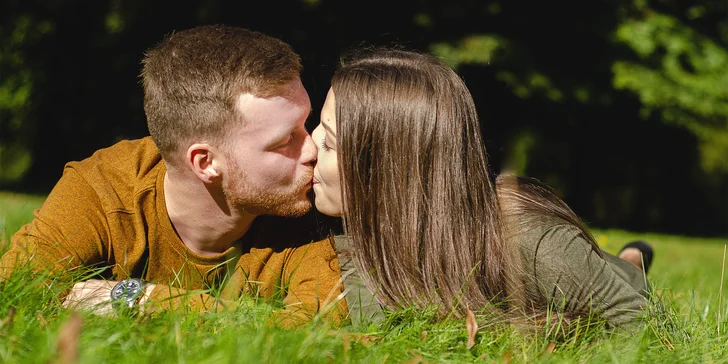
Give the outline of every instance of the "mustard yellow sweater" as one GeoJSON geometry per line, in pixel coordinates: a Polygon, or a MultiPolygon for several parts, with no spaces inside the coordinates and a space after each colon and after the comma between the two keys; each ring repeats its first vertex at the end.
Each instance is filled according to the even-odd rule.
{"type": "Polygon", "coordinates": [[[263,297],[282,296],[285,312],[296,313],[290,317],[308,317],[325,308],[334,320],[340,320],[347,310],[345,301],[336,299],[342,292],[339,263],[329,239],[319,234],[313,214],[303,218],[257,217],[249,231],[232,247],[217,256],[200,256],[188,249],[175,232],[167,214],[163,185],[166,166],[150,137],[137,140],[123,141],[95,153],[81,162],[70,162],[65,166],[63,175],[31,222],[20,229],[11,239],[10,248],[0,260],[0,278],[9,276],[18,265],[31,264],[56,271],[67,271],[75,267],[107,267],[102,274],[105,278],[119,280],[131,277],[141,278],[158,285],[151,294],[150,302],[167,309],[189,308],[201,311],[216,309],[228,305],[241,294],[259,295],[263,297]],[[220,300],[199,290],[217,290],[224,299],[220,300]]]}

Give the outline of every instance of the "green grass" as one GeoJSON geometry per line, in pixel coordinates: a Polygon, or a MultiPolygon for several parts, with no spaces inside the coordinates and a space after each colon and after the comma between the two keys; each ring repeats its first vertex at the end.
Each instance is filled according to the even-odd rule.
{"type": "MultiPolygon", "coordinates": [[[[719,299],[723,250],[728,239],[705,239],[654,234],[636,234],[618,230],[595,230],[598,242],[605,250],[614,253],[626,242],[633,239],[644,239],[654,244],[656,255],[650,276],[668,312],[666,316],[656,316],[634,334],[620,332],[609,334],[597,329],[583,329],[573,336],[557,339],[547,334],[524,333],[511,328],[481,329],[471,350],[466,347],[467,335],[464,321],[435,322],[428,312],[403,311],[391,314],[384,323],[361,327],[332,328],[319,321],[295,330],[285,330],[268,325],[271,308],[264,304],[242,305],[238,311],[217,314],[169,313],[143,318],[110,318],[81,313],[81,326],[77,346],[81,363],[117,363],[166,362],[189,363],[288,362],[324,363],[343,362],[469,362],[483,360],[499,362],[616,362],[623,363],[646,362],[728,362],[728,321],[728,298],[719,299]]],[[[69,285],[20,272],[0,286],[0,363],[46,363],[56,361],[60,337],[74,339],[73,313],[62,308],[56,296],[69,285]]],[[[43,198],[0,193],[0,221],[4,222],[5,236],[9,236],[32,217],[32,211],[42,203],[43,198]]]]}
{"type": "MultiPolygon", "coordinates": [[[[6,242],[14,232],[18,230],[21,226],[29,221],[33,219],[33,211],[41,206],[44,200],[44,196],[36,196],[17,194],[0,191],[0,243],[5,236],[6,242]]],[[[0,244],[1,249],[3,244],[0,244]]]]}

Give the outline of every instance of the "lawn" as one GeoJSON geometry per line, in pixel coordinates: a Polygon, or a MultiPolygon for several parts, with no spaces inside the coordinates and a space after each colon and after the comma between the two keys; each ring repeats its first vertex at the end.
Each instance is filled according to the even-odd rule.
{"type": "MultiPolygon", "coordinates": [[[[90,363],[112,362],[119,363],[163,362],[194,363],[281,362],[410,362],[468,362],[482,360],[517,363],[526,362],[728,362],[728,306],[726,297],[720,298],[724,248],[728,240],[632,233],[619,230],[599,230],[594,233],[603,249],[614,254],[627,240],[642,239],[652,243],[657,254],[649,276],[668,314],[656,316],[635,333],[607,333],[599,329],[584,329],[569,337],[556,337],[548,333],[534,334],[509,328],[481,329],[472,348],[467,348],[466,322],[455,320],[435,324],[428,313],[409,311],[392,313],[384,323],[358,327],[332,328],[319,321],[295,330],[285,330],[268,325],[269,305],[251,302],[235,312],[213,314],[169,313],[153,317],[131,318],[113,318],[74,313],[60,307],[56,294],[65,288],[61,283],[34,279],[19,275],[0,285],[0,363],[21,363],[75,362],[90,363]]],[[[42,203],[43,197],[0,193],[0,235],[7,238],[32,217],[32,211],[42,203]]]]}

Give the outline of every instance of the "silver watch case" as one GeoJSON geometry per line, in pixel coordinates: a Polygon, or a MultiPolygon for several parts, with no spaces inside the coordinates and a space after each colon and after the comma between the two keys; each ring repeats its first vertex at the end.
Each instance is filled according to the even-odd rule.
{"type": "Polygon", "coordinates": [[[145,289],[145,283],[143,280],[135,278],[128,278],[130,279],[125,279],[117,283],[112,289],[110,293],[112,304],[117,309],[123,308],[130,309],[134,308],[144,293],[145,289]]]}

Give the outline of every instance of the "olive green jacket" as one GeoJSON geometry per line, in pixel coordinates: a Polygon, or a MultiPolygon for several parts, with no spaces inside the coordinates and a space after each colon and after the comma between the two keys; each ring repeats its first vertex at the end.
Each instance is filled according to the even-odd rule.
{"type": "MultiPolygon", "coordinates": [[[[634,323],[641,314],[646,304],[647,282],[643,272],[625,261],[599,249],[593,249],[576,226],[553,219],[508,237],[509,244],[518,244],[523,266],[523,277],[526,294],[534,308],[541,309],[549,308],[557,312],[581,314],[590,312],[605,319],[609,327],[617,327],[634,323]]],[[[362,281],[349,254],[349,244],[345,236],[336,236],[335,243],[340,262],[346,297],[353,323],[376,321],[382,317],[381,307],[362,281]]]]}

